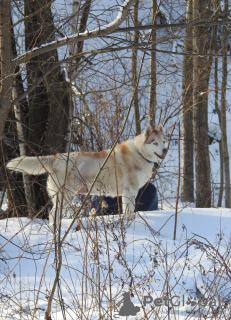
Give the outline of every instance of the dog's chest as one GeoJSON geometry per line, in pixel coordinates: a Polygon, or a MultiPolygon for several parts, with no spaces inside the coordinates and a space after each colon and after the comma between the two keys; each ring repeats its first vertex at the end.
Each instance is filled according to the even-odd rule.
{"type": "Polygon", "coordinates": [[[146,166],[145,168],[145,166],[141,169],[143,170],[137,170],[136,173],[136,177],[138,181],[139,187],[143,186],[148,180],[149,179],[151,178],[152,174],[152,166],[146,166]]]}

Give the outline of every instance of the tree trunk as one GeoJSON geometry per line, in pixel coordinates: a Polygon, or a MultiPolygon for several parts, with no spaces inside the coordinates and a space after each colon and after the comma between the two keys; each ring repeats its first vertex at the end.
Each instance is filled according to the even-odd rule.
{"type": "MultiPolygon", "coordinates": [[[[14,110],[16,122],[18,138],[19,142],[19,148],[20,156],[26,156],[26,148],[24,135],[22,121],[22,113],[19,105],[14,105],[14,110]]],[[[25,197],[27,205],[28,215],[31,219],[33,217],[34,213],[34,208],[32,195],[31,188],[31,181],[29,175],[26,173],[22,173],[24,189],[25,191],[25,197]]],[[[17,98],[17,94],[16,83],[13,87],[12,94],[12,98],[15,99],[17,98]]]]}
{"type": "MultiPolygon", "coordinates": [[[[11,101],[13,81],[12,75],[13,75],[12,61],[11,24],[10,1],[6,0],[2,0],[0,7],[0,120],[0,136],[1,142],[0,147],[1,169],[0,175],[1,181],[1,189],[7,187],[6,193],[8,201],[8,207],[7,216],[20,216],[24,210],[21,204],[25,202],[22,185],[18,185],[18,178],[16,174],[7,176],[7,173],[4,166],[9,157],[11,157],[15,150],[14,141],[11,145],[11,139],[14,140],[16,131],[14,127],[10,122],[6,120],[11,109],[11,101]],[[9,131],[11,131],[11,135],[10,137],[9,131]]],[[[13,116],[10,112],[9,119],[13,116]]]]}
{"type": "MultiPolygon", "coordinates": [[[[224,161],[223,157],[222,138],[219,142],[220,163],[220,186],[218,202],[217,206],[220,207],[222,206],[223,189],[224,185],[224,165],[223,167],[224,161]]],[[[218,58],[219,57],[215,56],[214,74],[215,80],[215,99],[214,103],[215,107],[215,111],[218,115],[219,123],[221,127],[221,112],[219,108],[218,101],[218,93],[219,89],[218,80],[218,58]]],[[[219,53],[218,52],[217,40],[217,36],[216,35],[215,44],[215,54],[219,53]]]]}
{"type": "MultiPolygon", "coordinates": [[[[196,207],[211,207],[211,192],[210,169],[209,147],[208,140],[208,97],[207,99],[208,92],[209,72],[206,57],[202,55],[207,53],[207,48],[208,26],[195,26],[193,29],[193,47],[196,54],[194,57],[194,96],[193,119],[194,142],[195,154],[196,185],[196,207]]],[[[203,20],[206,15],[207,1],[203,0],[193,0],[193,17],[195,22],[203,20]]]]}
{"type": "MultiPolygon", "coordinates": [[[[69,101],[67,91],[67,87],[63,73],[58,67],[55,71],[51,72],[45,80],[33,91],[28,95],[29,105],[29,135],[29,139],[32,149],[38,153],[48,154],[65,151],[65,138],[68,118],[67,113],[69,105],[69,101]]],[[[43,10],[36,14],[35,12],[47,4],[47,0],[37,0],[32,2],[27,0],[25,3],[25,15],[33,14],[32,18],[26,19],[25,23],[26,41],[25,40],[27,50],[32,48],[54,40],[55,29],[50,6],[45,6],[43,10]]],[[[35,79],[41,77],[50,66],[58,60],[57,50],[53,50],[38,57],[31,59],[27,66],[27,78],[28,86],[32,85],[35,79]]]]}
{"type": "MultiPolygon", "coordinates": [[[[3,169],[1,171],[1,188],[7,186],[6,194],[7,198],[8,208],[4,217],[24,216],[28,216],[28,209],[32,207],[32,203],[28,205],[29,201],[25,202],[25,195],[26,191],[24,190],[23,183],[22,175],[17,173],[12,172],[9,174],[5,170],[4,166],[7,161],[20,155],[20,145],[25,142],[23,141],[24,133],[26,127],[21,127],[21,136],[18,135],[18,128],[19,122],[17,121],[17,117],[11,108],[8,114],[8,121],[6,121],[2,138],[2,147],[0,151],[1,164],[3,169]]],[[[12,98],[14,99],[15,96],[21,95],[24,91],[22,78],[20,72],[19,66],[17,66],[14,71],[14,84],[12,92],[12,98]]],[[[26,99],[23,99],[17,104],[18,114],[20,113],[20,117],[24,118],[26,113],[28,112],[28,105],[26,99]]],[[[17,55],[16,44],[15,42],[14,29],[11,27],[11,36],[12,55],[14,59],[17,55]]],[[[11,21],[11,25],[12,27],[12,18],[11,21]]]]}
{"type": "MultiPolygon", "coordinates": [[[[78,32],[81,33],[85,31],[91,6],[92,0],[85,0],[85,2],[83,6],[81,18],[80,19],[79,28],[78,32]]],[[[80,53],[82,52],[83,48],[84,41],[80,41],[74,46],[73,51],[74,49],[73,54],[80,53]]],[[[81,59],[82,58],[77,58],[74,63],[73,66],[75,65],[75,71],[76,73],[81,59]]]]}
{"type": "MultiPolygon", "coordinates": [[[[218,57],[217,55],[219,54],[218,41],[217,33],[218,27],[214,25],[214,35],[215,33],[214,42],[214,51],[215,55],[214,68],[215,88],[215,100],[214,102],[215,108],[214,112],[216,112],[218,116],[219,122],[220,127],[221,125],[221,111],[219,108],[219,92],[218,65],[218,57]]],[[[223,167],[224,161],[223,157],[222,138],[219,142],[220,163],[220,186],[218,202],[217,206],[220,207],[222,206],[223,189],[224,185],[224,165],[223,167]]],[[[214,21],[218,21],[219,16],[219,12],[220,0],[215,0],[214,3],[214,21]]]]}
{"type": "Polygon", "coordinates": [[[11,107],[11,99],[13,78],[12,77],[13,73],[12,64],[12,59],[11,36],[11,23],[10,4],[10,0],[2,0],[0,6],[0,120],[1,118],[0,125],[0,138],[3,132],[8,113],[11,107]]]}
{"type": "MultiPolygon", "coordinates": [[[[80,6],[80,1],[78,0],[73,0],[72,10],[73,13],[72,26],[71,30],[72,34],[77,33],[83,33],[86,29],[88,18],[90,11],[92,0],[86,0],[83,6],[82,10],[82,14],[80,19],[79,28],[78,27],[78,21],[80,6]]],[[[68,122],[66,150],[67,153],[70,149],[70,145],[72,138],[73,111],[73,107],[76,101],[76,97],[73,93],[72,97],[73,103],[69,103],[68,122]]],[[[69,72],[70,86],[72,89],[72,80],[76,78],[77,76],[78,68],[80,64],[81,60],[81,57],[80,57],[70,63],[69,72]]],[[[78,54],[82,52],[83,48],[84,41],[72,45],[71,47],[70,54],[74,55],[78,54]]]]}
{"type": "MultiPolygon", "coordinates": [[[[10,173],[5,169],[5,165],[8,159],[12,159],[15,155],[15,150],[17,150],[17,136],[15,128],[12,125],[11,121],[7,121],[4,130],[2,140],[0,146],[0,167],[1,165],[0,172],[0,187],[1,191],[6,189],[6,193],[7,203],[8,207],[6,211],[1,217],[2,218],[25,216],[27,215],[27,209],[24,190],[21,175],[14,173],[10,173]]],[[[10,112],[8,115],[9,119],[13,119],[14,114],[10,112]]]]}
{"type": "MultiPolygon", "coordinates": [[[[72,35],[76,33],[77,33],[78,27],[79,12],[80,8],[80,4],[81,0],[73,0],[72,7],[72,18],[70,24],[70,34],[72,35]]],[[[71,44],[69,47],[69,55],[71,56],[75,54],[76,52],[76,48],[75,44],[71,44]]]]}
{"type": "MultiPolygon", "coordinates": [[[[36,154],[38,155],[55,154],[58,152],[65,152],[66,138],[68,119],[68,113],[70,101],[69,98],[69,85],[66,83],[64,75],[59,68],[52,71],[28,96],[29,110],[27,127],[29,127],[27,139],[30,147],[28,153],[32,155],[36,154]]],[[[55,29],[51,10],[51,6],[44,6],[50,1],[44,0],[29,1],[25,0],[25,16],[32,16],[25,20],[25,38],[26,50],[28,50],[54,40],[55,38],[55,29]]],[[[42,76],[54,63],[58,61],[58,57],[57,50],[53,50],[31,59],[27,64],[27,83],[29,88],[34,82],[34,81],[42,76]]],[[[46,175],[34,177],[35,183],[33,189],[34,202],[38,210],[46,204],[48,198],[46,192],[46,175]]]]}
{"type": "MultiPolygon", "coordinates": [[[[183,60],[182,87],[182,153],[182,171],[181,194],[181,200],[187,202],[194,202],[194,174],[193,159],[194,155],[193,150],[193,60],[192,56],[184,55],[183,60]]],[[[192,52],[192,27],[187,25],[185,33],[185,38],[184,51],[187,55],[192,52]]],[[[189,0],[187,6],[187,12],[186,19],[189,24],[192,20],[192,0],[189,0]]]]}
{"type": "MultiPolygon", "coordinates": [[[[221,99],[221,121],[222,141],[222,145],[224,162],[224,166],[225,188],[225,206],[230,209],[231,205],[230,184],[230,176],[229,157],[227,137],[226,116],[226,99],[227,77],[227,25],[223,25],[222,46],[222,76],[221,99]]],[[[224,17],[224,19],[228,19],[228,13],[229,7],[228,0],[225,0],[224,17]]]]}
{"type": "Polygon", "coordinates": [[[224,160],[223,155],[222,138],[219,142],[219,146],[220,160],[220,190],[219,195],[218,202],[217,206],[220,207],[222,206],[222,202],[224,186],[224,160]]]}
{"type": "MultiPolygon", "coordinates": [[[[139,104],[138,91],[137,89],[134,95],[133,105],[134,109],[135,127],[136,135],[139,135],[141,132],[140,119],[139,108],[139,104]]],[[[132,50],[132,87],[134,93],[137,83],[137,50],[136,48],[132,50]]],[[[138,21],[138,14],[139,0],[136,0],[135,4],[134,5],[133,17],[134,21],[134,26],[138,26],[139,22],[138,21]]],[[[136,30],[134,36],[134,46],[137,46],[139,41],[139,30],[136,30]]]]}
{"type": "MultiPolygon", "coordinates": [[[[150,68],[150,83],[149,104],[149,122],[151,127],[155,128],[156,108],[157,104],[156,95],[156,30],[152,28],[150,37],[151,47],[150,68]]],[[[155,25],[156,23],[157,4],[157,0],[152,0],[152,24],[155,25]]]]}

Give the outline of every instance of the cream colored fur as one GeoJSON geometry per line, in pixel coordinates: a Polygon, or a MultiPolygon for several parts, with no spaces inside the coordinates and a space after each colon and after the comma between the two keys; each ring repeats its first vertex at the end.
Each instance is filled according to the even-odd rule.
{"type": "MultiPolygon", "coordinates": [[[[133,140],[129,140],[119,145],[114,149],[95,184],[91,193],[93,195],[108,195],[114,197],[117,195],[122,196],[123,208],[123,212],[134,212],[135,199],[139,189],[145,184],[152,175],[153,164],[165,156],[167,149],[167,140],[164,134],[163,126],[159,125],[156,129],[147,128],[145,132],[137,136],[133,140]]],[[[56,156],[26,157],[21,157],[11,160],[7,165],[8,169],[20,172],[25,172],[32,175],[38,175],[47,172],[48,174],[47,189],[53,203],[53,207],[48,218],[52,225],[56,216],[56,223],[58,223],[61,216],[62,216],[60,208],[65,209],[69,207],[76,193],[83,194],[87,194],[90,186],[103,163],[110,150],[105,150],[100,152],[71,152],[68,159],[68,154],[57,154],[56,156]]]]}

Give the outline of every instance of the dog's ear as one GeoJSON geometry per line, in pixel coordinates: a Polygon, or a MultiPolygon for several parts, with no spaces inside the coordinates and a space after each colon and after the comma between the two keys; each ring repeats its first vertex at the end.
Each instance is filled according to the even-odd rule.
{"type": "Polygon", "coordinates": [[[164,131],[163,124],[161,123],[159,123],[156,129],[162,133],[164,133],[164,131]]]}
{"type": "Polygon", "coordinates": [[[146,140],[153,132],[153,129],[151,127],[147,127],[144,133],[145,135],[146,140]]]}

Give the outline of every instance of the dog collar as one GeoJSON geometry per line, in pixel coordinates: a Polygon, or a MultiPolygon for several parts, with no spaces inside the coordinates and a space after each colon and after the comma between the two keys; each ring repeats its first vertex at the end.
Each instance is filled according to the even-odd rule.
{"type": "Polygon", "coordinates": [[[149,163],[150,163],[154,164],[155,163],[147,159],[139,152],[137,153],[145,160],[149,163]]]}

